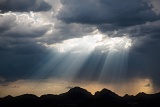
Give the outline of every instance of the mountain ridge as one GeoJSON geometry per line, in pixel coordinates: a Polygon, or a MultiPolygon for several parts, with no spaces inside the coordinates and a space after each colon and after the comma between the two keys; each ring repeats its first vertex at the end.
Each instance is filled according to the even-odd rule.
{"type": "Polygon", "coordinates": [[[84,89],[80,87],[76,87],[72,88],[67,92],[58,95],[50,94],[42,95],[39,97],[33,94],[25,94],[18,96],[15,97],[11,96],[10,95],[2,98],[0,98],[0,107],[14,107],[12,106],[19,107],[62,107],[93,107],[104,106],[121,107],[133,107],[131,106],[138,107],[160,107],[160,103],[159,105],[160,99],[160,93],[152,94],[147,94],[143,92],[139,93],[136,95],[135,96],[131,95],[120,96],[110,90],[106,89],[105,88],[100,91],[98,91],[93,95],[85,89],[84,89]]]}

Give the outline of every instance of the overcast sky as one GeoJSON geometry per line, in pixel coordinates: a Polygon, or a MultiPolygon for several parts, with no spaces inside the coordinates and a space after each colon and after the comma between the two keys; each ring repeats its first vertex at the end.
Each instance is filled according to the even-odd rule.
{"type": "Polygon", "coordinates": [[[0,0],[0,91],[0,97],[9,94],[18,95],[10,91],[14,88],[21,90],[21,93],[29,93],[42,94],[48,91],[43,90],[46,86],[52,83],[51,79],[55,87],[62,86],[56,89],[61,91],[57,92],[50,87],[48,92],[58,93],[66,91],[69,86],[76,85],[83,86],[91,91],[102,88],[109,88],[121,94],[127,93],[134,94],[140,91],[144,91],[150,93],[154,93],[160,91],[160,13],[160,0],[80,0],[0,0]],[[25,87],[32,87],[39,83],[44,83],[37,92],[24,88],[25,87]],[[95,88],[87,87],[86,83],[91,84],[101,84],[101,87],[95,88]],[[126,86],[134,87],[136,90],[125,90],[126,86]],[[116,87],[122,87],[120,92],[116,91],[116,87]],[[64,85],[63,80],[68,83],[64,85]],[[32,84],[27,81],[32,81],[32,84]],[[60,83],[56,81],[61,81],[60,83]]]}

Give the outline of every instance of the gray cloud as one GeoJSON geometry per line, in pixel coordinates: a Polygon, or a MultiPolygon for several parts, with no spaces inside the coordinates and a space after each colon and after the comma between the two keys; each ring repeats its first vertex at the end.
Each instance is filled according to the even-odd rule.
{"type": "Polygon", "coordinates": [[[30,78],[36,71],[37,70],[34,70],[37,66],[38,65],[49,55],[48,51],[45,46],[39,45],[37,44],[33,42],[33,43],[30,41],[26,41],[28,42],[21,42],[21,44],[18,44],[14,45],[10,43],[7,44],[7,46],[3,47],[5,49],[0,49],[0,57],[2,60],[0,62],[0,71],[1,69],[0,75],[5,78],[6,78],[6,81],[8,81],[22,79],[30,78]]]}
{"type": "Polygon", "coordinates": [[[89,1],[83,0],[80,1],[76,0],[61,0],[62,5],[63,5],[57,17],[59,19],[67,23],[74,23],[93,24],[111,24],[111,26],[119,27],[123,27],[136,25],[145,23],[149,21],[155,21],[159,19],[160,19],[160,16],[155,13],[152,9],[153,9],[153,6],[148,2],[144,0],[124,0],[120,2],[118,1],[120,0],[87,0],[89,1]]]}
{"type": "Polygon", "coordinates": [[[0,23],[0,33],[1,33],[9,29],[15,25],[15,23],[14,23],[16,20],[16,16],[14,15],[4,15],[6,16],[0,15],[0,20],[1,18],[0,23]]]}
{"type": "Polygon", "coordinates": [[[3,28],[0,31],[0,37],[18,37],[18,38],[22,37],[27,38],[38,37],[42,36],[49,30],[51,26],[50,24],[46,24],[44,25],[43,23],[35,22],[35,19],[28,16],[30,15],[27,14],[17,15],[13,13],[5,13],[7,14],[2,14],[0,18],[0,28],[3,28]]]}
{"type": "Polygon", "coordinates": [[[61,36],[62,38],[62,40],[64,40],[72,38],[77,38],[85,36],[90,34],[97,28],[94,26],[92,26],[80,24],[73,23],[69,24],[62,23],[58,23],[54,28],[59,31],[54,34],[56,36],[61,36]]]}
{"type": "Polygon", "coordinates": [[[129,34],[130,37],[141,37],[144,36],[142,37],[146,36],[147,38],[147,36],[155,39],[159,37],[158,35],[159,35],[160,31],[159,27],[160,27],[159,23],[160,25],[160,20],[152,22],[150,22],[140,25],[129,27],[122,29],[118,30],[117,34],[114,35],[117,36],[122,36],[120,35],[125,33],[129,34]]]}
{"type": "Polygon", "coordinates": [[[6,14],[1,14],[0,21],[0,27],[4,29],[0,29],[0,60],[1,58],[0,65],[0,76],[4,77],[7,81],[20,79],[21,78],[27,78],[36,71],[33,71],[34,67],[41,63],[42,60],[46,58],[46,57],[49,53],[46,47],[41,44],[38,43],[40,38],[44,36],[47,31],[50,30],[51,25],[49,24],[45,24],[38,22],[36,22],[34,18],[32,18],[27,14],[23,14],[19,15],[12,13],[4,13],[6,14]]]}
{"type": "Polygon", "coordinates": [[[6,12],[10,11],[15,12],[22,12],[37,11],[47,11],[51,9],[51,5],[46,2],[43,0],[22,0],[24,1],[16,0],[1,0],[0,3],[0,8],[1,12],[6,12]]]}

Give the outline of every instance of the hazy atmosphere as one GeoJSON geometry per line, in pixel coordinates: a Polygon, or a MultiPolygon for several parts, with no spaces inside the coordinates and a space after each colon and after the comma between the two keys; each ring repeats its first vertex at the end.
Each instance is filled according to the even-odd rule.
{"type": "Polygon", "coordinates": [[[107,88],[122,96],[126,94],[132,94],[134,95],[140,92],[152,93],[156,93],[160,91],[160,0],[0,0],[0,97],[11,95],[15,96],[27,93],[35,94],[39,96],[43,94],[58,94],[63,93],[75,86],[79,86],[85,88],[93,94],[97,91],[107,88]]]}

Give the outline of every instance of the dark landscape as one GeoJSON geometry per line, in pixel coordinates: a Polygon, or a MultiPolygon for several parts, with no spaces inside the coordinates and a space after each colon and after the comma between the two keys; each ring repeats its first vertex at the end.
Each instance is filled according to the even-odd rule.
{"type": "Polygon", "coordinates": [[[132,95],[126,95],[122,97],[107,89],[103,89],[103,90],[96,92],[93,96],[91,93],[84,89],[79,87],[74,87],[67,92],[59,95],[55,95],[49,94],[38,97],[35,95],[30,94],[26,94],[14,97],[11,96],[7,96],[3,98],[0,98],[0,107],[105,107],[103,106],[108,107],[160,107],[160,93],[152,94],[148,94],[141,92],[134,96],[132,95]]]}

